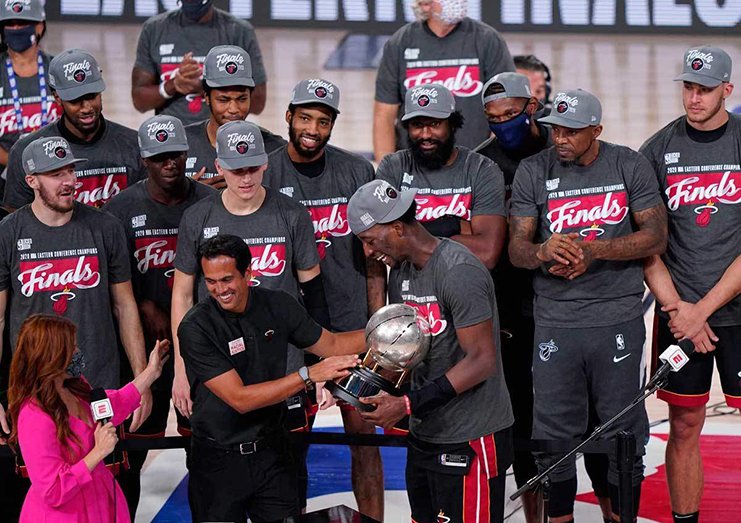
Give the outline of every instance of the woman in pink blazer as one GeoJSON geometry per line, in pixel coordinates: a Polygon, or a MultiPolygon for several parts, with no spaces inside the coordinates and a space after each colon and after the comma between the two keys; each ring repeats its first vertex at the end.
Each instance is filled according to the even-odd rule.
{"type": "Polygon", "coordinates": [[[9,441],[11,445],[19,445],[31,480],[31,486],[22,508],[20,523],[131,523],[125,497],[102,460],[113,451],[117,441],[115,426],[119,425],[139,406],[141,395],[160,376],[169,342],[158,342],[150,356],[147,368],[133,381],[118,391],[106,391],[114,414],[111,421],[105,425],[93,421],[89,400],[91,389],[81,374],[85,362],[76,346],[76,326],[68,320],[58,316],[37,314],[28,318],[20,330],[10,372],[8,412],[13,423],[9,441]]]}

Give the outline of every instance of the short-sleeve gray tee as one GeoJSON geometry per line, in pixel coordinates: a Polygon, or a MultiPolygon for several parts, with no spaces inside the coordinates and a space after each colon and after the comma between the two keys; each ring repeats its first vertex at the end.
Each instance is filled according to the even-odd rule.
{"type": "MultiPolygon", "coordinates": [[[[244,48],[250,56],[255,85],[264,85],[267,79],[261,53],[252,24],[215,7],[212,19],[203,23],[193,22],[183,15],[180,8],[154,16],[144,23],[139,39],[134,67],[138,68],[157,77],[159,82],[166,81],[173,78],[186,53],[193,53],[193,58],[202,65],[208,52],[217,45],[235,45],[244,48]]],[[[190,94],[186,96],[176,95],[161,108],[157,110],[157,114],[167,114],[179,118],[185,125],[209,118],[209,112],[202,95],[190,94]]]]}
{"type": "MultiPolygon", "coordinates": [[[[189,147],[188,156],[186,163],[186,176],[191,177],[198,173],[205,167],[203,179],[208,179],[218,175],[215,165],[216,155],[215,147],[210,142],[207,131],[208,120],[201,122],[197,122],[186,126],[185,129],[189,147]]],[[[286,144],[286,140],[264,128],[260,127],[265,149],[268,154],[286,144]]]]}
{"type": "MultiPolygon", "coordinates": [[[[534,242],[542,243],[554,233],[578,233],[582,241],[607,240],[625,236],[638,230],[631,220],[631,214],[662,204],[655,176],[644,156],[626,147],[600,141],[598,158],[588,166],[562,166],[553,147],[522,161],[515,176],[511,204],[511,216],[536,217],[538,221],[534,242]]],[[[642,260],[619,261],[596,260],[591,263],[586,272],[572,281],[551,275],[544,266],[534,272],[535,320],[538,325],[558,327],[593,327],[613,325],[633,319],[642,313],[641,300],[644,290],[642,260]]]]}
{"type": "MultiPolygon", "coordinates": [[[[710,143],[695,142],[687,135],[686,118],[682,116],[657,133],[642,146],[641,151],[648,159],[657,174],[662,197],[667,207],[669,232],[668,244],[663,258],[681,298],[695,304],[716,285],[726,270],[741,253],[741,116],[729,113],[729,121],[722,137],[710,143]]],[[[713,326],[731,326],[741,324],[741,296],[737,296],[710,316],[708,322],[713,326]]]]}
{"type": "Polygon", "coordinates": [[[373,179],[374,171],[371,163],[359,156],[328,145],[325,149],[325,169],[319,176],[312,178],[299,174],[284,147],[269,155],[268,168],[264,176],[264,184],[301,203],[307,208],[311,217],[316,245],[321,260],[321,271],[330,312],[331,326],[334,331],[346,331],[363,329],[368,319],[366,275],[366,261],[360,241],[351,232],[347,218],[347,203],[358,188],[373,179]]]}
{"type": "Polygon", "coordinates": [[[444,374],[466,356],[458,341],[456,331],[491,319],[493,326],[493,338],[496,342],[497,363],[494,375],[421,418],[412,415],[410,419],[410,431],[414,437],[427,442],[443,444],[464,442],[497,432],[512,425],[514,420],[509,395],[502,370],[499,326],[494,285],[487,269],[465,246],[444,237],[420,271],[410,262],[406,261],[391,270],[389,284],[389,303],[405,303],[417,309],[430,323],[432,338],[428,355],[412,372],[412,390],[419,390],[444,374]]]}
{"type": "MultiPolygon", "coordinates": [[[[377,74],[375,100],[387,104],[401,104],[403,112],[404,97],[407,89],[430,83],[441,84],[451,90],[456,97],[456,108],[461,111],[465,119],[464,127],[456,134],[457,142],[471,150],[490,136],[490,130],[481,103],[481,92],[486,81],[498,73],[514,70],[514,64],[504,39],[495,29],[481,22],[466,18],[449,34],[440,39],[428,28],[426,23],[414,22],[401,27],[385,45],[377,74]]],[[[406,133],[400,126],[397,130],[402,137],[401,146],[406,147],[406,133]]]]}
{"type": "Polygon", "coordinates": [[[125,233],[119,221],[110,214],[76,203],[72,217],[67,224],[57,227],[49,227],[37,219],[29,205],[18,210],[0,222],[0,289],[9,291],[9,319],[11,347],[13,351],[21,325],[28,316],[39,312],[66,317],[77,325],[77,342],[85,357],[86,365],[83,374],[93,387],[119,388],[119,346],[114,325],[109,285],[130,281],[131,277],[125,233]]]}
{"type": "Polygon", "coordinates": [[[417,221],[426,222],[448,217],[455,217],[470,221],[472,217],[482,215],[494,215],[505,216],[505,203],[504,180],[502,173],[498,166],[486,157],[462,147],[457,147],[458,155],[452,165],[433,171],[427,170],[414,161],[411,150],[407,149],[386,156],[378,166],[376,177],[387,182],[403,191],[413,188],[419,189],[415,198],[417,205],[417,221]]]}

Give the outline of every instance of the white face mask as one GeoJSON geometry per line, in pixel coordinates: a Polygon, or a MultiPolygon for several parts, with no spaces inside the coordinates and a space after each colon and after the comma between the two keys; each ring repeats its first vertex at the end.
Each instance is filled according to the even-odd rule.
{"type": "Polygon", "coordinates": [[[468,16],[468,0],[436,0],[441,6],[442,10],[439,14],[433,11],[434,15],[447,25],[456,25],[468,16]]]}

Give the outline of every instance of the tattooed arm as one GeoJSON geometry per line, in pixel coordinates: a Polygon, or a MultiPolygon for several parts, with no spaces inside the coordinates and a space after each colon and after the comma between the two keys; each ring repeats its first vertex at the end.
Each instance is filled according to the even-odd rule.
{"type": "Polygon", "coordinates": [[[608,240],[597,240],[590,242],[575,242],[584,251],[584,257],[581,262],[570,267],[560,264],[549,269],[552,274],[572,279],[584,273],[593,260],[598,259],[617,261],[639,259],[663,253],[666,247],[668,235],[666,207],[661,203],[644,210],[632,213],[633,219],[639,229],[638,231],[621,237],[608,240]]]}
{"type": "Polygon", "coordinates": [[[510,238],[508,251],[510,259],[513,265],[520,268],[535,269],[545,262],[555,261],[566,266],[577,263],[583,256],[582,249],[578,247],[573,240],[578,237],[578,232],[565,235],[554,233],[543,244],[534,244],[533,240],[538,222],[538,217],[518,216],[510,216],[509,234],[510,238]]]}

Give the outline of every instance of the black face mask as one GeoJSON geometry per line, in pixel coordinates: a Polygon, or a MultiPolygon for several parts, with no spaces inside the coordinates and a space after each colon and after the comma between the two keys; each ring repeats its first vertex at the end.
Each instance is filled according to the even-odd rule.
{"type": "Polygon", "coordinates": [[[37,40],[35,25],[30,25],[16,29],[3,28],[4,40],[10,49],[16,52],[23,52],[30,48],[37,40]]]}
{"type": "Polygon", "coordinates": [[[83,354],[81,350],[76,350],[73,354],[72,358],[65,372],[73,378],[79,378],[82,376],[82,372],[85,367],[85,359],[83,354]]]}
{"type": "Polygon", "coordinates": [[[181,0],[181,9],[184,15],[190,20],[194,22],[197,22],[205,16],[211,7],[212,0],[181,0]]]}

